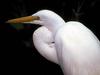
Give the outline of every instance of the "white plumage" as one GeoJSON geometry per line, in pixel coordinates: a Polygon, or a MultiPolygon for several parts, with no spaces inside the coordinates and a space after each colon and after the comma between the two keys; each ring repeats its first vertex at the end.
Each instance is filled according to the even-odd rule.
{"type": "Polygon", "coordinates": [[[50,60],[60,65],[62,70],[63,70],[64,74],[65,75],[100,75],[100,42],[97,37],[93,34],[93,32],[81,23],[80,22],[72,21],[66,22],[58,15],[52,11],[48,10],[41,10],[31,16],[23,18],[17,19],[15,19],[7,21],[7,23],[20,23],[25,21],[26,22],[28,17],[29,24],[30,23],[34,24],[38,24],[42,25],[42,27],[36,30],[33,35],[33,41],[36,48],[43,56],[49,60],[50,60]]]}
{"type": "MultiPolygon", "coordinates": [[[[44,10],[40,11],[34,14],[33,16],[39,16],[41,22],[35,21],[32,22],[38,24],[43,25],[49,29],[52,33],[55,44],[55,46],[57,54],[58,62],[62,69],[65,75],[100,75],[100,43],[96,36],[93,34],[91,30],[90,30],[82,24],[83,23],[73,21],[67,22],[65,23],[63,19],[59,16],[53,12],[48,10],[44,10]]],[[[45,33],[44,37],[46,35],[45,33]]],[[[48,50],[47,48],[46,50],[48,50]]],[[[40,50],[41,52],[41,49],[40,50]]]]}
{"type": "Polygon", "coordinates": [[[33,37],[33,42],[35,46],[39,53],[47,59],[57,64],[58,64],[57,56],[54,42],[52,35],[52,34],[46,27],[42,26],[43,27],[40,27],[34,32],[33,37]]]}

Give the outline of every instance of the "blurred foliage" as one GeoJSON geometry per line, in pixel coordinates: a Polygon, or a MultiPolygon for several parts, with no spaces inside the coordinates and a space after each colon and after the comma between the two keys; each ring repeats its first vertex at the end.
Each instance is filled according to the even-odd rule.
{"type": "Polygon", "coordinates": [[[24,25],[22,24],[9,24],[17,30],[21,30],[24,29],[24,25]]]}
{"type": "MultiPolygon", "coordinates": [[[[16,18],[26,16],[27,14],[26,10],[26,6],[24,0],[18,0],[16,1],[11,3],[12,9],[13,7],[11,14],[14,15],[12,16],[16,18]]],[[[17,30],[21,30],[26,28],[25,27],[24,24],[20,23],[21,24],[10,24],[11,26],[17,30]]]]}

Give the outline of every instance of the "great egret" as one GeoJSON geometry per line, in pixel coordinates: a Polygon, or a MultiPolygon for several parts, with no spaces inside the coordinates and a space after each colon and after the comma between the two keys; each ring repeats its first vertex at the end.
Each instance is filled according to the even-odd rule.
{"type": "MultiPolygon", "coordinates": [[[[53,60],[54,62],[56,58],[59,65],[60,65],[64,73],[64,75],[100,75],[100,43],[98,39],[93,33],[93,32],[81,23],[80,22],[72,21],[66,22],[58,15],[54,12],[49,10],[41,10],[31,16],[26,17],[17,19],[9,20],[8,19],[7,23],[23,23],[21,22],[27,23],[27,22],[35,24],[39,24],[46,27],[52,34],[53,40],[54,40],[55,48],[56,48],[54,52],[57,52],[52,54],[55,55],[53,60]],[[57,59],[56,57],[57,54],[57,59]]],[[[43,49],[43,46],[42,48],[40,47],[44,45],[43,44],[43,43],[35,41],[35,46],[37,43],[37,49],[41,52],[39,53],[43,54],[41,50],[43,49]]],[[[47,35],[51,33],[46,32],[46,34],[44,35],[40,35],[39,33],[39,39],[37,35],[37,40],[41,39],[42,40],[48,40],[43,38],[42,37],[47,35]]],[[[47,51],[43,53],[48,53],[47,50],[49,51],[49,49],[44,46],[44,49],[47,51]]],[[[43,30],[41,30],[40,33],[42,33],[41,31],[43,30]]],[[[51,40],[49,39],[48,39],[49,41],[51,40]]],[[[52,59],[53,58],[49,59],[52,60],[52,59]]],[[[51,57],[46,57],[49,58],[51,57]]],[[[35,39],[36,41],[36,38],[35,39]]]]}

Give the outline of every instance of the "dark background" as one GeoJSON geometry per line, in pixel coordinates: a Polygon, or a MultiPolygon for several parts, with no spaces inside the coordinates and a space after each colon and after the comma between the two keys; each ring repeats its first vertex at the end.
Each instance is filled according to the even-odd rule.
{"type": "Polygon", "coordinates": [[[79,21],[83,23],[86,26],[93,31],[96,36],[100,39],[100,31],[99,27],[100,23],[99,24],[100,12],[100,0],[0,0],[0,43],[1,65],[1,70],[3,74],[7,73],[8,74],[15,74],[38,75],[63,75],[63,74],[59,66],[47,60],[38,53],[33,44],[32,40],[32,36],[33,32],[40,26],[36,26],[29,24],[21,24],[22,26],[22,28],[18,27],[20,28],[13,27],[13,25],[7,24],[4,22],[10,19],[24,16],[31,15],[37,11],[43,9],[48,9],[53,11],[60,15],[66,22],[72,20],[79,21]]]}

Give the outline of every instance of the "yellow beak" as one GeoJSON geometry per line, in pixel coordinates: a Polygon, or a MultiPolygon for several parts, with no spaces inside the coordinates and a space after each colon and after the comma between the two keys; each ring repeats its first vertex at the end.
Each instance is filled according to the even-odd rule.
{"type": "Polygon", "coordinates": [[[24,17],[13,19],[6,21],[6,23],[19,23],[30,22],[35,20],[39,20],[39,17],[37,16],[27,16],[25,17],[24,17]]]}

